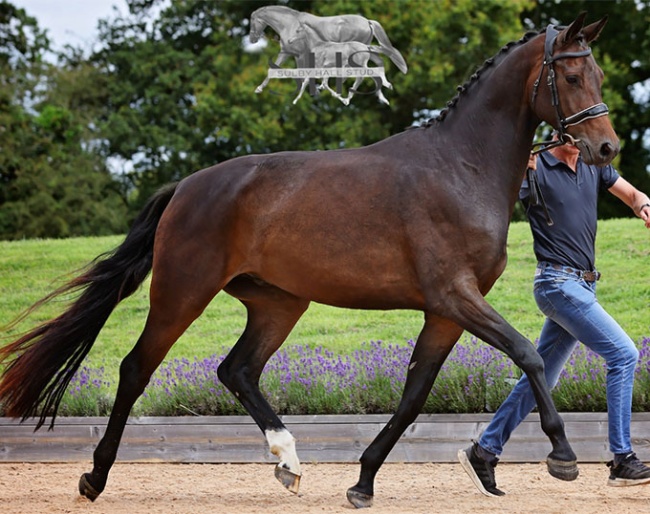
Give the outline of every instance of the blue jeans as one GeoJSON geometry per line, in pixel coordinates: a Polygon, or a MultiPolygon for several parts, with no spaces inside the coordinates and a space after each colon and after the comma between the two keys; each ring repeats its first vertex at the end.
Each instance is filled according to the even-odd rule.
{"type": "MultiPolygon", "coordinates": [[[[579,340],[606,361],[607,369],[606,389],[608,413],[608,430],[610,450],[614,455],[632,452],[630,432],[631,410],[634,374],[639,355],[636,345],[612,317],[598,304],[595,293],[596,282],[587,282],[574,274],[539,265],[537,269],[534,284],[534,294],[538,307],[547,318],[541,331],[537,350],[544,360],[546,381],[551,389],[556,385],[562,370],[579,340]]],[[[512,432],[534,408],[536,403],[528,378],[524,374],[497,412],[479,440],[479,445],[493,454],[500,455],[512,432]]]]}

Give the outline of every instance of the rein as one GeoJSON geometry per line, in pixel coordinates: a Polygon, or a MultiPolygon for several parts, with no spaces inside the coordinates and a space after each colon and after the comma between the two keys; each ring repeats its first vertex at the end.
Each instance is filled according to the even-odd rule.
{"type": "Polygon", "coordinates": [[[588,120],[608,114],[609,110],[607,105],[601,102],[572,115],[564,117],[561,110],[554,66],[555,62],[562,59],[571,58],[586,57],[592,53],[591,48],[574,52],[566,52],[553,56],[553,46],[560,32],[551,25],[546,28],[546,35],[544,49],[544,60],[538,77],[534,83],[532,99],[532,105],[535,103],[544,68],[548,66],[547,83],[550,89],[552,104],[555,108],[558,125],[558,140],[534,143],[532,147],[543,146],[531,153],[535,155],[548,149],[570,143],[575,145],[579,140],[574,138],[566,131],[568,127],[574,126],[588,120]]]}

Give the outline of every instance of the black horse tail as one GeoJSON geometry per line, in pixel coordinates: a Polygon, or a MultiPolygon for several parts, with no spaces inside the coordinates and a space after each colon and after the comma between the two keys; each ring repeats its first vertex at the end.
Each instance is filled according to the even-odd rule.
{"type": "Polygon", "coordinates": [[[403,57],[399,51],[394,48],[388,36],[380,23],[374,20],[368,20],[370,24],[373,33],[382,48],[383,53],[389,57],[402,73],[406,74],[408,70],[408,67],[403,57]]]}
{"type": "Polygon", "coordinates": [[[81,271],[80,275],[36,303],[19,320],[39,306],[65,293],[77,293],[77,298],[61,315],[42,324],[13,342],[0,349],[0,367],[6,365],[0,380],[0,403],[5,416],[26,418],[38,416],[39,420],[36,430],[44,424],[47,416],[52,416],[50,427],[52,429],[61,400],[71,379],[92,347],[99,333],[116,305],[134,292],[146,278],[152,267],[154,237],[160,219],[175,191],[176,183],[160,190],[149,200],[134,222],[123,243],[115,249],[99,256],[81,271]]]}

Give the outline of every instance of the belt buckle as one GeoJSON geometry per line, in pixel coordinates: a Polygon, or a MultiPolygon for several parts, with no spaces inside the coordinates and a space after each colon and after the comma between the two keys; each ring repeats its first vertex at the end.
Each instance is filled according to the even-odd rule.
{"type": "Polygon", "coordinates": [[[582,277],[585,281],[590,282],[594,282],[599,280],[601,275],[600,272],[596,271],[586,271],[582,272],[582,277]]]}

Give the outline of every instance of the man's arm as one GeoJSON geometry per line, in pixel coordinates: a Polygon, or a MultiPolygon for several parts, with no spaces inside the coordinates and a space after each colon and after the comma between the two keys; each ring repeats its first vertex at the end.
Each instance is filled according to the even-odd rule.
{"type": "Polygon", "coordinates": [[[645,194],[640,191],[623,178],[619,177],[613,185],[609,189],[609,191],[631,208],[635,214],[642,219],[645,223],[646,228],[650,228],[650,198],[645,194]]]}

